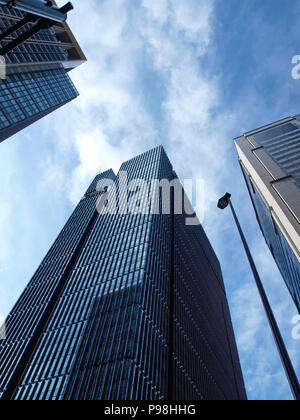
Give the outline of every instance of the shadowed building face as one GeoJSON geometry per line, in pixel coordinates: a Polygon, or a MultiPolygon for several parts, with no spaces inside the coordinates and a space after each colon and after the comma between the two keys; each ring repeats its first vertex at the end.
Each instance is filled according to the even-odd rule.
{"type": "Polygon", "coordinates": [[[296,305],[300,313],[300,116],[291,117],[250,132],[235,140],[242,169],[250,196],[252,200],[260,227],[272,254],[279,268],[296,305]]]}

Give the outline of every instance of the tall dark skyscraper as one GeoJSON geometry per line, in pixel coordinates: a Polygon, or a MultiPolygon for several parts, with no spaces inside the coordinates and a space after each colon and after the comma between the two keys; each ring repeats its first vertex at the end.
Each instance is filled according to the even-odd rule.
{"type": "Polygon", "coordinates": [[[252,131],[243,135],[235,140],[242,169],[251,199],[256,213],[259,224],[268,246],[279,268],[300,314],[300,116],[285,119],[252,131]]]}
{"type": "MultiPolygon", "coordinates": [[[[4,56],[6,67],[6,78],[0,77],[0,142],[1,142],[77,97],[78,93],[69,76],[68,72],[87,60],[86,59],[67,23],[56,23],[52,28],[43,30],[29,39],[21,45],[15,48],[4,56]]],[[[18,22],[24,18],[24,13],[13,7],[0,6],[0,36],[18,22]]],[[[16,32],[5,37],[0,44],[2,47],[31,27],[29,23],[16,32]]]]}
{"type": "Polygon", "coordinates": [[[178,179],[162,147],[158,147],[123,164],[117,176],[110,170],[97,176],[87,191],[8,317],[6,324],[6,339],[0,343],[0,394],[2,399],[93,400],[198,400],[247,399],[219,262],[195,214],[178,211],[183,197],[182,189],[178,192],[178,179]],[[177,182],[169,196],[166,186],[172,180],[177,182]]]}

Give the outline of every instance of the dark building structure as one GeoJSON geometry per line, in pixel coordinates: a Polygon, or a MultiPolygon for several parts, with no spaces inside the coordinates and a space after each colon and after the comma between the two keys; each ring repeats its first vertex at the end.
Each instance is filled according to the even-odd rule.
{"type": "MultiPolygon", "coordinates": [[[[58,22],[51,28],[42,30],[6,54],[1,60],[2,68],[5,62],[5,73],[1,71],[0,84],[0,143],[11,136],[76,98],[78,93],[69,76],[68,72],[87,60],[85,57],[75,38],[66,22],[58,22]]],[[[25,17],[25,13],[13,7],[0,6],[0,37],[25,17]]],[[[4,47],[31,27],[29,23],[6,37],[0,43],[0,47],[4,47]]]]}
{"type": "Polygon", "coordinates": [[[0,395],[2,399],[91,400],[232,400],[247,399],[219,262],[200,224],[186,225],[186,214],[174,211],[175,189],[171,189],[170,211],[164,206],[162,188],[156,189],[152,195],[147,188],[153,180],[173,180],[177,177],[162,147],[158,147],[124,163],[116,177],[111,170],[97,176],[82,199],[8,317],[6,325],[6,339],[0,342],[0,395]],[[159,208],[150,210],[154,197],[159,208]]]}
{"type": "Polygon", "coordinates": [[[235,140],[243,173],[262,233],[283,277],[300,314],[300,115],[284,119],[245,134],[235,140]]]}

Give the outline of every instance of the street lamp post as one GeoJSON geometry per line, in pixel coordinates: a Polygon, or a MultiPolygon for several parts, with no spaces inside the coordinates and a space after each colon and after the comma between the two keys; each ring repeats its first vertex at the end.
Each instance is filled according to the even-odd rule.
{"type": "Polygon", "coordinates": [[[276,320],[269,302],[261,280],[257,270],[245,237],[235,211],[231,201],[231,194],[227,193],[220,199],[217,206],[222,210],[230,206],[236,224],[239,232],[248,258],[256,283],[265,310],[267,315],[268,319],[283,365],[295,400],[300,401],[300,388],[298,379],[292,364],[278,326],[276,320]]]}

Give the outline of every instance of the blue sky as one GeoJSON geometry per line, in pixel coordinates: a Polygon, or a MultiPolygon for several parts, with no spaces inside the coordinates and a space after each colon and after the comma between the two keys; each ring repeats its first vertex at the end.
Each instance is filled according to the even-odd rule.
{"type": "Polygon", "coordinates": [[[73,71],[71,76],[80,93],[80,98],[1,144],[0,163],[1,194],[0,215],[0,316],[6,315],[29,280],[95,174],[112,167],[117,170],[122,162],[159,144],[163,144],[180,178],[202,178],[205,182],[206,204],[204,226],[221,262],[249,399],[290,399],[291,395],[250,271],[229,211],[220,213],[216,207],[216,200],[228,190],[231,194],[298,375],[300,371],[299,341],[292,339],[292,320],[296,310],[260,233],[239,167],[232,139],[247,131],[282,118],[300,113],[300,81],[292,78],[292,57],[300,54],[299,40],[300,6],[296,0],[246,0],[242,2],[235,0],[73,0],[75,10],[69,14],[69,23],[88,58],[88,63],[73,71]]]}

